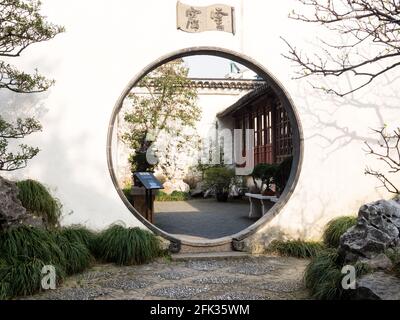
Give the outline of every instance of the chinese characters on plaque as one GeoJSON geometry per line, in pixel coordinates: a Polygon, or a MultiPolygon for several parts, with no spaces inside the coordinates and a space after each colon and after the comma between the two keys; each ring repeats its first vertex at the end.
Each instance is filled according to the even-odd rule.
{"type": "Polygon", "coordinates": [[[178,1],[177,4],[177,28],[186,32],[196,33],[206,31],[223,31],[235,34],[235,16],[233,7],[226,5],[218,5],[218,4],[205,7],[197,7],[184,4],[178,1]]]}

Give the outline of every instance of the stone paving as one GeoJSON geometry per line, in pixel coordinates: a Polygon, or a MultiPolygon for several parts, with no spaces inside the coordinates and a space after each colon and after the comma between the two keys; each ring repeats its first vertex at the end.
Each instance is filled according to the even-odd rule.
{"type": "Polygon", "coordinates": [[[286,257],[264,256],[240,258],[176,261],[170,261],[164,258],[150,264],[138,266],[121,267],[113,265],[98,265],[86,272],[69,278],[57,290],[41,293],[25,299],[44,300],[150,300],[156,299],[193,300],[201,299],[208,300],[233,300],[308,299],[308,294],[302,282],[302,276],[308,260],[286,257]]]}
{"type": "MultiPolygon", "coordinates": [[[[226,203],[218,202],[214,199],[193,199],[195,200],[170,202],[155,202],[155,225],[159,228],[169,233],[179,236],[188,236],[206,239],[214,239],[232,235],[247,228],[258,220],[257,218],[248,218],[250,205],[248,200],[230,200],[226,203]]],[[[271,202],[270,207],[274,204],[271,202]]]]}

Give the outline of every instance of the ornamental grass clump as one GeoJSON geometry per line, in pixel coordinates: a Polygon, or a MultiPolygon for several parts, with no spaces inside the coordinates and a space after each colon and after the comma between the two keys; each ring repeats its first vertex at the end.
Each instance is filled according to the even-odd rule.
{"type": "Polygon", "coordinates": [[[53,197],[45,186],[38,182],[33,180],[24,180],[16,183],[19,190],[18,197],[21,201],[23,206],[31,213],[37,216],[42,217],[47,225],[53,227],[58,226],[59,222],[59,218],[61,214],[61,205],[59,201],[53,197]]]}
{"type": "Polygon", "coordinates": [[[100,234],[97,243],[97,254],[99,259],[121,265],[135,265],[149,262],[161,255],[160,245],[158,239],[151,233],[145,230],[138,228],[125,228],[118,225],[114,225],[100,234]]]}
{"type": "Polygon", "coordinates": [[[6,260],[24,258],[37,258],[48,264],[65,266],[65,257],[62,251],[55,241],[51,233],[45,230],[27,226],[21,226],[0,233],[0,257],[6,259],[6,260]]]}
{"type": "Polygon", "coordinates": [[[56,243],[62,251],[65,258],[65,265],[64,265],[67,275],[71,275],[77,273],[79,273],[90,267],[93,261],[93,258],[87,246],[83,242],[72,237],[69,238],[63,234],[65,232],[59,231],[55,231],[53,235],[54,239],[56,243]]]}
{"type": "Polygon", "coordinates": [[[340,238],[346,231],[357,223],[357,217],[347,216],[343,216],[345,217],[340,217],[332,220],[326,225],[323,236],[323,240],[324,244],[328,247],[335,248],[339,247],[340,242],[340,238]]]}
{"type": "Polygon", "coordinates": [[[187,192],[178,191],[174,191],[170,194],[164,193],[166,192],[159,191],[156,196],[156,201],[164,202],[171,201],[185,201],[189,199],[190,198],[190,194],[187,192]]]}
{"type": "Polygon", "coordinates": [[[339,267],[341,263],[337,250],[333,249],[327,249],[322,251],[314,257],[306,269],[304,277],[306,287],[310,290],[312,298],[325,300],[340,299],[343,294],[343,290],[341,286],[341,282],[343,276],[339,267]]]}
{"type": "Polygon", "coordinates": [[[307,258],[316,256],[318,252],[320,252],[324,247],[322,243],[311,241],[293,240],[287,241],[273,240],[266,251],[277,253],[284,256],[288,256],[300,258],[307,258]]]}
{"type": "MultiPolygon", "coordinates": [[[[19,258],[10,258],[1,262],[0,263],[0,299],[11,299],[20,296],[26,296],[34,294],[41,290],[41,283],[43,275],[42,272],[43,267],[49,264],[38,258],[32,257],[21,257],[19,258]]],[[[65,276],[64,269],[59,266],[54,266],[56,271],[56,282],[59,283],[65,276]]]]}
{"type": "MultiPolygon", "coordinates": [[[[331,248],[323,249],[314,257],[312,259],[305,271],[304,276],[305,285],[310,291],[312,298],[322,300],[332,300],[347,299],[350,297],[351,291],[343,289],[342,283],[343,277],[346,275],[341,271],[345,264],[337,249],[331,248]]],[[[369,266],[360,262],[354,264],[357,278],[372,271],[369,266]]]]}
{"type": "Polygon", "coordinates": [[[93,232],[86,228],[82,226],[77,225],[75,226],[74,226],[63,228],[58,231],[59,234],[66,238],[70,242],[77,242],[82,244],[89,249],[90,252],[95,256],[95,252],[97,237],[96,233],[93,232]]]}

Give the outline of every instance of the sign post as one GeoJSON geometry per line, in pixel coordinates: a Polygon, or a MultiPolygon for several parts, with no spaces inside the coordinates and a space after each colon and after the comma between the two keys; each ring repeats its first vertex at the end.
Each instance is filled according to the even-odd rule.
{"type": "Polygon", "coordinates": [[[153,190],[158,190],[163,189],[163,186],[159,180],[152,173],[148,172],[137,172],[133,175],[139,183],[139,185],[145,187],[145,200],[146,204],[145,217],[149,222],[154,223],[154,209],[153,194],[153,190]]]}

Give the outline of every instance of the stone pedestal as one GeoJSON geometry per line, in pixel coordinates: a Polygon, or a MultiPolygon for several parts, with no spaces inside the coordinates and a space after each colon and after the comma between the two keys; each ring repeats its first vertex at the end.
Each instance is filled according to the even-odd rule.
{"type": "MultiPolygon", "coordinates": [[[[134,208],[147,220],[152,223],[154,223],[154,216],[153,218],[154,213],[148,208],[147,209],[146,196],[146,189],[143,187],[139,187],[133,186],[131,192],[133,203],[134,208]]],[[[153,190],[152,200],[154,204],[154,202],[157,191],[153,190]]]]}

